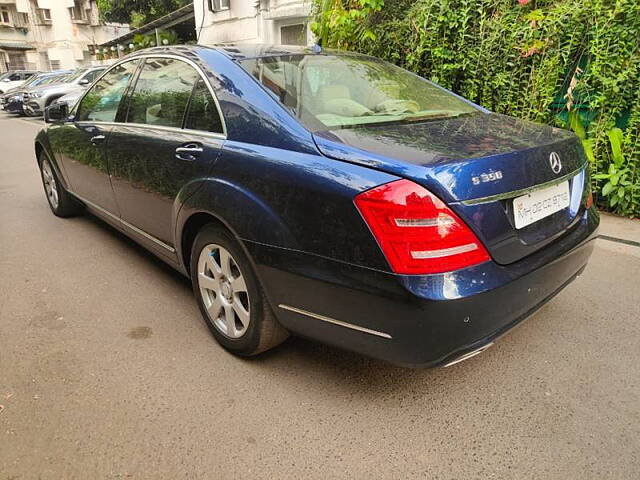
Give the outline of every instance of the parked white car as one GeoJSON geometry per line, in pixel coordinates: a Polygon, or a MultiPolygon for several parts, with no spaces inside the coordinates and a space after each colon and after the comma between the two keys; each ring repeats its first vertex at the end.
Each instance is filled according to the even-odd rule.
{"type": "Polygon", "coordinates": [[[4,94],[9,90],[16,87],[20,86],[34,75],[40,72],[35,71],[28,71],[25,70],[21,71],[10,71],[0,75],[0,94],[4,94]]]}

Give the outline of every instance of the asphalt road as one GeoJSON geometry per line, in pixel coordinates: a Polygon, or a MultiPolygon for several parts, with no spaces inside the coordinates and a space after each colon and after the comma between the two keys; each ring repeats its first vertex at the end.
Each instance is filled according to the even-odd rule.
{"type": "MultiPolygon", "coordinates": [[[[52,216],[46,203],[33,155],[32,142],[39,123],[9,118],[0,113],[0,405],[0,479],[196,478],[217,479],[245,478],[466,479],[640,479],[640,247],[600,240],[587,272],[523,325],[479,357],[444,370],[406,370],[300,339],[291,339],[275,351],[249,361],[235,358],[217,346],[200,318],[187,281],[113,229],[88,216],[64,220],[52,216]]],[[[633,234],[636,224],[621,222],[633,234]]]]}

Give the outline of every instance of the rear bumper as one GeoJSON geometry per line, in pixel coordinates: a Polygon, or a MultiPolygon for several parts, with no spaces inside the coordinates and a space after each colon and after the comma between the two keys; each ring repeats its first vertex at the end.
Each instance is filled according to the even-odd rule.
{"type": "Polygon", "coordinates": [[[593,250],[598,220],[596,211],[592,208],[569,233],[550,246],[514,264],[502,266],[492,262],[446,274],[422,276],[400,276],[344,264],[305,254],[246,242],[247,247],[257,263],[258,272],[279,321],[294,333],[404,366],[423,367],[445,365],[495,340],[536,311],[563,289],[583,271],[593,250]]]}

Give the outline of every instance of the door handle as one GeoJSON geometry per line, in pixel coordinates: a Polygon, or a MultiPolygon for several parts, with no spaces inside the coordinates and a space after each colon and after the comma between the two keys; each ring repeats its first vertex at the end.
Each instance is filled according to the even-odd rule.
{"type": "Polygon", "coordinates": [[[103,142],[104,141],[106,137],[103,135],[97,135],[92,137],[91,136],[90,142],[94,145],[96,145],[103,142]]]}
{"type": "Polygon", "coordinates": [[[191,143],[182,146],[175,149],[176,157],[181,160],[190,161],[195,160],[204,150],[199,144],[191,143]]]}

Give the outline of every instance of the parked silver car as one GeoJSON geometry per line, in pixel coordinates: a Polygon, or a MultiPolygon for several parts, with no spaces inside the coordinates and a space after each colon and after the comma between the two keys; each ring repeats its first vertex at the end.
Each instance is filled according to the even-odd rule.
{"type": "Polygon", "coordinates": [[[78,87],[73,91],[53,101],[51,105],[62,103],[66,104],[69,110],[71,110],[82,96],[87,89],[87,87],[78,87]]]}
{"type": "Polygon", "coordinates": [[[23,107],[24,95],[27,91],[57,82],[72,72],[72,70],[58,70],[56,71],[44,72],[33,76],[20,86],[12,88],[5,93],[0,95],[0,109],[10,112],[15,113],[23,114],[23,107]]]}
{"type": "Polygon", "coordinates": [[[91,84],[106,67],[91,67],[93,68],[78,69],[58,82],[27,91],[24,97],[24,111],[26,115],[31,116],[41,115],[47,106],[57,99],[80,88],[85,88],[91,84]]]}

